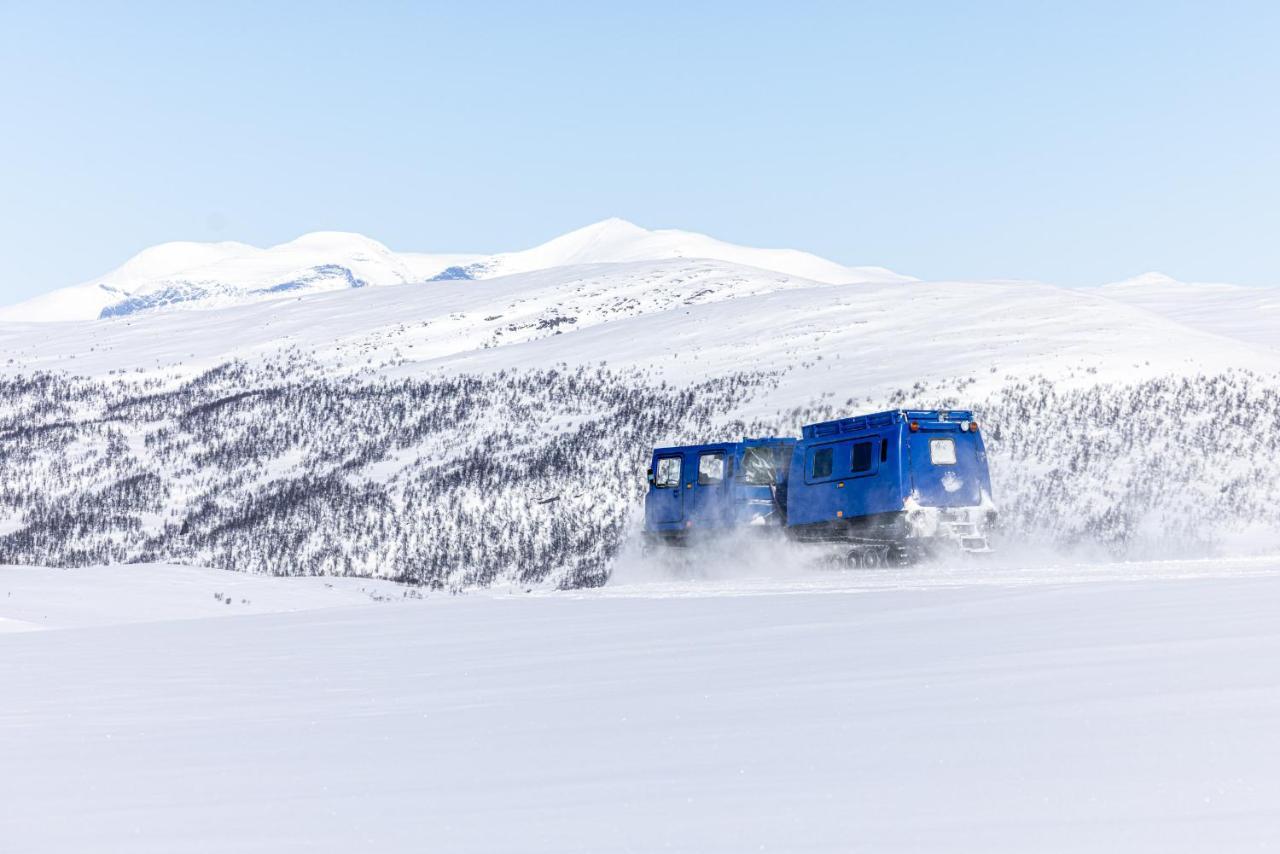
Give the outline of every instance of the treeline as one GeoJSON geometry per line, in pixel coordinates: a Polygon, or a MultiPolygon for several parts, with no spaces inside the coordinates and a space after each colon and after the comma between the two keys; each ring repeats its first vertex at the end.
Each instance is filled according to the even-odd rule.
{"type": "Polygon", "coordinates": [[[611,561],[635,527],[649,450],[654,444],[797,432],[800,423],[892,405],[976,406],[984,423],[999,503],[1009,537],[1121,555],[1208,553],[1241,541],[1279,541],[1280,455],[1275,452],[1280,404],[1276,381],[1244,371],[1208,377],[1166,378],[1128,384],[1058,385],[1042,377],[1011,383],[978,401],[947,383],[921,383],[880,400],[796,406],[744,422],[737,413],[769,410],[786,377],[749,371],[686,386],[671,385],[646,371],[580,367],[392,381],[369,376],[327,377],[310,365],[235,362],[181,383],[121,376],[99,381],[43,374],[0,380],[0,562],[65,566],[128,561],[174,561],[277,574],[383,575],[448,590],[500,582],[595,585],[607,579],[611,561]]]}
{"type": "Polygon", "coordinates": [[[726,413],[777,381],[770,374],[744,373],[681,389],[655,382],[643,373],[581,368],[390,382],[357,378],[329,379],[234,363],[167,390],[123,379],[101,382],[44,375],[0,381],[0,466],[0,562],[64,565],[157,560],[188,562],[273,574],[378,574],[442,588],[489,584],[496,580],[586,585],[603,583],[642,491],[647,454],[655,437],[685,442],[726,425],[726,413]]]}

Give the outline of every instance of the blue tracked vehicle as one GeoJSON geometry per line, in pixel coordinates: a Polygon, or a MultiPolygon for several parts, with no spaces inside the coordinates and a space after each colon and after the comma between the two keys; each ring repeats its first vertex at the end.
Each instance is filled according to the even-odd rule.
{"type": "Polygon", "coordinates": [[[995,517],[986,452],[976,420],[970,411],[896,410],[803,426],[801,439],[775,437],[654,449],[645,504],[645,538],[649,544],[684,546],[695,540],[743,530],[779,531],[796,540],[839,545],[850,563],[860,566],[904,565],[929,554],[990,551],[987,536],[995,517]]]}

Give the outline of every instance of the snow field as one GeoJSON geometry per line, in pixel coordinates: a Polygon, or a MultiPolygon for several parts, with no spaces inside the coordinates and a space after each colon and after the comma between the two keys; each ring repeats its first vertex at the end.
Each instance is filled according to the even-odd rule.
{"type": "Polygon", "coordinates": [[[271,577],[198,567],[160,564],[126,564],[65,570],[42,567],[0,566],[0,632],[30,631],[294,611],[348,606],[405,597],[407,588],[379,579],[301,577],[284,586],[271,577]]]}
{"type": "MultiPolygon", "coordinates": [[[[1111,566],[1095,577],[1021,582],[1016,568],[959,586],[945,574],[872,591],[858,573],[819,589],[779,568],[769,586],[677,582],[543,596],[481,594],[310,610],[305,579],[261,579],[279,592],[302,591],[299,611],[0,634],[0,681],[5,687],[0,727],[0,833],[9,852],[423,851],[550,852],[1223,851],[1268,850],[1280,842],[1280,622],[1280,561],[1222,564],[1111,566]]],[[[55,601],[74,592],[89,571],[23,570],[24,597],[55,601]]],[[[121,611],[141,593],[123,576],[98,603],[104,612],[121,611]]],[[[193,571],[191,592],[202,601],[226,579],[193,571]]]]}

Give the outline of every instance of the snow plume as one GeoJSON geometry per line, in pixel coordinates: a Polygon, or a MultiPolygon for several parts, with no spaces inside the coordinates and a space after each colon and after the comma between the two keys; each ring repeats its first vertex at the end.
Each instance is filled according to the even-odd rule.
{"type": "MultiPolygon", "coordinates": [[[[142,561],[201,564],[267,574],[385,576],[447,590],[495,584],[585,586],[643,571],[629,554],[645,487],[644,472],[652,446],[797,432],[800,424],[832,417],[833,403],[783,408],[766,417],[742,417],[796,399],[784,373],[744,372],[677,386],[643,370],[576,367],[392,381],[366,376],[329,377],[304,363],[230,363],[189,381],[117,378],[94,380],[39,374],[0,379],[0,562],[65,566],[142,561]]],[[[1118,558],[1257,552],[1280,545],[1280,456],[1275,453],[1280,402],[1275,379],[1241,371],[1214,375],[1061,386],[1042,378],[1014,380],[980,395],[972,387],[916,386],[841,411],[903,405],[974,406],[985,429],[1006,550],[1049,549],[1118,558]]],[[[787,554],[767,544],[692,552],[681,570],[712,578],[789,568],[787,554]]]]}
{"type": "Polygon", "coordinates": [[[685,547],[645,546],[640,535],[640,514],[636,514],[630,535],[611,566],[610,585],[649,585],[690,581],[705,583],[750,579],[775,580],[806,575],[821,567],[821,559],[814,559],[816,551],[786,540],[779,529],[751,528],[722,532],[706,532],[705,536],[693,537],[685,547]]]}

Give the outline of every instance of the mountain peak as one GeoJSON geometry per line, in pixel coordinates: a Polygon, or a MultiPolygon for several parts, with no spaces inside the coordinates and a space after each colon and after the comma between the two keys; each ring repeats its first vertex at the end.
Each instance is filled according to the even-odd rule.
{"type": "Polygon", "coordinates": [[[126,289],[136,282],[173,275],[232,257],[259,252],[256,248],[247,244],[231,241],[204,243],[189,241],[171,241],[143,249],[110,273],[95,280],[109,281],[112,286],[126,289]]]}
{"type": "Polygon", "coordinates": [[[161,244],[141,252],[116,270],[81,285],[53,292],[0,311],[0,320],[40,321],[93,319],[147,311],[206,308],[340,289],[434,281],[481,279],[577,265],[622,264],[681,260],[737,265],[775,276],[786,276],[830,284],[903,281],[909,279],[881,268],[847,267],[803,251],[739,246],[698,233],[672,229],[650,230],[624,219],[612,216],[566,233],[533,248],[487,256],[398,253],[362,233],[318,230],[266,249],[235,242],[197,243],[184,241],[161,244]]]}
{"type": "Polygon", "coordinates": [[[1111,283],[1111,286],[1152,287],[1160,287],[1181,284],[1181,282],[1166,274],[1155,271],[1149,271],[1123,280],[1111,283]]]}
{"type": "Polygon", "coordinates": [[[570,232],[562,237],[577,234],[616,235],[642,236],[652,232],[627,220],[617,217],[609,217],[570,232]]]}
{"type": "Polygon", "coordinates": [[[304,234],[292,240],[273,247],[269,251],[283,251],[293,249],[299,249],[309,251],[336,252],[352,250],[371,250],[381,253],[388,253],[392,251],[384,244],[359,232],[333,231],[316,231],[304,234]]]}

